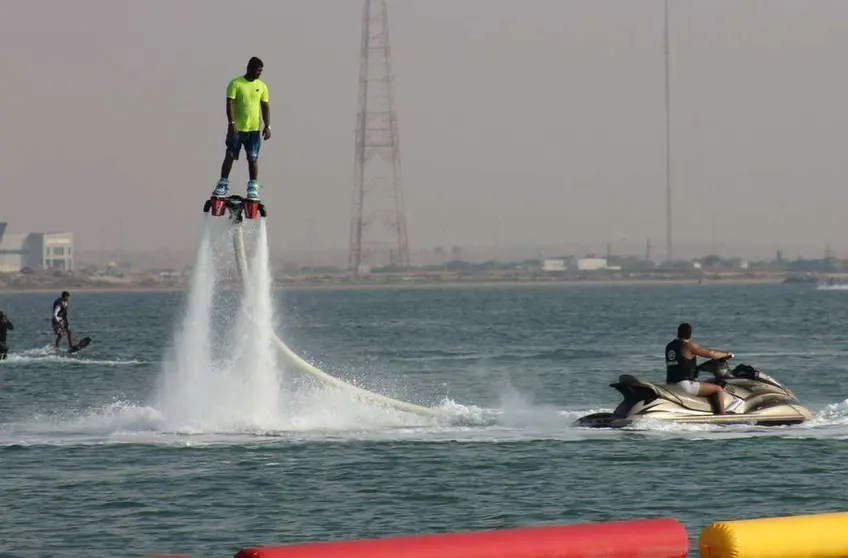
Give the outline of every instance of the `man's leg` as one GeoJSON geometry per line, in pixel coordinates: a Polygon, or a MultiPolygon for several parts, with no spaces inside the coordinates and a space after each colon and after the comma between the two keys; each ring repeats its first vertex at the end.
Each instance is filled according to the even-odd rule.
{"type": "Polygon", "coordinates": [[[227,150],[222,165],[220,179],[228,179],[232,168],[234,159],[231,154],[229,150],[227,150]]]}
{"type": "Polygon", "coordinates": [[[248,162],[249,180],[247,190],[247,197],[253,199],[258,199],[258,186],[257,182],[259,169],[258,163],[260,147],[260,132],[256,131],[246,135],[245,140],[245,149],[247,156],[248,162]]]}
{"type": "Polygon", "coordinates": [[[238,159],[241,146],[240,134],[236,133],[235,135],[227,137],[225,141],[226,149],[225,156],[221,168],[221,175],[219,180],[213,193],[214,196],[225,196],[228,192],[228,179],[233,165],[233,161],[238,159]]]}
{"type": "Polygon", "coordinates": [[[228,193],[228,179],[233,163],[233,158],[228,148],[221,169],[221,176],[213,192],[212,196],[226,196],[228,193]]]}
{"type": "Polygon", "coordinates": [[[718,409],[716,414],[723,415],[725,412],[723,396],[723,391],[720,386],[713,384],[701,383],[699,389],[698,396],[709,397],[711,398],[713,404],[714,412],[718,409]]]}
{"type": "Polygon", "coordinates": [[[58,350],[60,343],[62,339],[62,333],[57,331],[56,338],[54,343],[54,347],[57,351],[58,350]]]}
{"type": "Polygon", "coordinates": [[[66,328],[66,332],[68,341],[69,348],[73,349],[75,345],[73,341],[72,334],[72,333],[70,329],[66,328]]]}

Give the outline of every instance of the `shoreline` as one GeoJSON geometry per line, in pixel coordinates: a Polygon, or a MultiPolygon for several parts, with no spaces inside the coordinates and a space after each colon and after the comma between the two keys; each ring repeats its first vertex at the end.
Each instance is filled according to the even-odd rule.
{"type": "MultiPolygon", "coordinates": [[[[550,288],[598,287],[671,286],[711,286],[766,285],[783,284],[785,277],[728,277],[717,279],[686,279],[602,279],[551,281],[522,281],[508,280],[502,281],[480,280],[432,282],[377,282],[352,284],[348,283],[273,283],[273,290],[296,291],[315,291],[319,290],[334,291],[350,290],[433,289],[543,287],[550,288]]],[[[188,291],[188,285],[154,286],[116,285],[115,286],[35,287],[0,287],[0,294],[52,293],[63,290],[69,290],[73,292],[98,294],[109,293],[159,293],[188,291]]],[[[234,289],[234,285],[225,288],[234,289]]]]}

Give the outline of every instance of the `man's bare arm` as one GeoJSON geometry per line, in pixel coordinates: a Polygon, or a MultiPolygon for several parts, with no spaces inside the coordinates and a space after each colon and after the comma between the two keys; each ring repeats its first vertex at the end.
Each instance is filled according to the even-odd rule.
{"type": "Polygon", "coordinates": [[[228,124],[233,125],[234,123],[234,118],[233,116],[235,100],[234,98],[227,98],[226,103],[226,113],[228,121],[228,124]]]}
{"type": "Polygon", "coordinates": [[[263,139],[267,140],[271,138],[270,117],[270,109],[268,101],[260,101],[262,116],[264,123],[264,127],[262,135],[263,139]]]}
{"type": "Polygon", "coordinates": [[[263,122],[266,127],[270,127],[270,107],[268,102],[260,102],[261,109],[262,113],[263,122]]]}
{"type": "Polygon", "coordinates": [[[730,353],[703,348],[692,341],[686,343],[685,348],[692,356],[698,356],[710,359],[716,359],[723,358],[730,355],[730,353]]]}

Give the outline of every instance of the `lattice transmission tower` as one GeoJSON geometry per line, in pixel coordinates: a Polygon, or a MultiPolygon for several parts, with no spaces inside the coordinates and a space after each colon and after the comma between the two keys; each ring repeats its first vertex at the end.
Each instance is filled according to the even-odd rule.
{"type": "Polygon", "coordinates": [[[407,270],[410,262],[401,178],[401,163],[397,117],[394,108],[389,32],[386,0],[364,0],[362,21],[358,109],[355,136],[354,181],[349,254],[349,269],[357,276],[367,267],[389,265],[407,270]]]}
{"type": "Polygon", "coordinates": [[[671,174],[672,170],[671,159],[671,115],[670,108],[671,94],[670,90],[669,51],[670,47],[669,36],[669,7],[668,0],[664,0],[664,42],[663,40],[664,51],[665,73],[665,92],[666,140],[665,144],[666,150],[666,166],[665,170],[666,188],[666,261],[670,263],[673,259],[672,216],[672,179],[671,174]]]}

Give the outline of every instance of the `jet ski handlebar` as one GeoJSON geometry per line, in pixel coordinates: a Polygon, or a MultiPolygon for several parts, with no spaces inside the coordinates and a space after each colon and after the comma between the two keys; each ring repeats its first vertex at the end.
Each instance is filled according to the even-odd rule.
{"type": "Polygon", "coordinates": [[[733,375],[729,367],[725,363],[736,355],[732,354],[732,353],[724,357],[708,360],[697,366],[699,371],[708,372],[713,374],[719,378],[725,378],[733,375]]]}
{"type": "Polygon", "coordinates": [[[731,353],[724,357],[720,358],[712,359],[705,361],[698,366],[699,369],[706,369],[718,364],[724,363],[731,359],[736,355],[731,353]]]}

